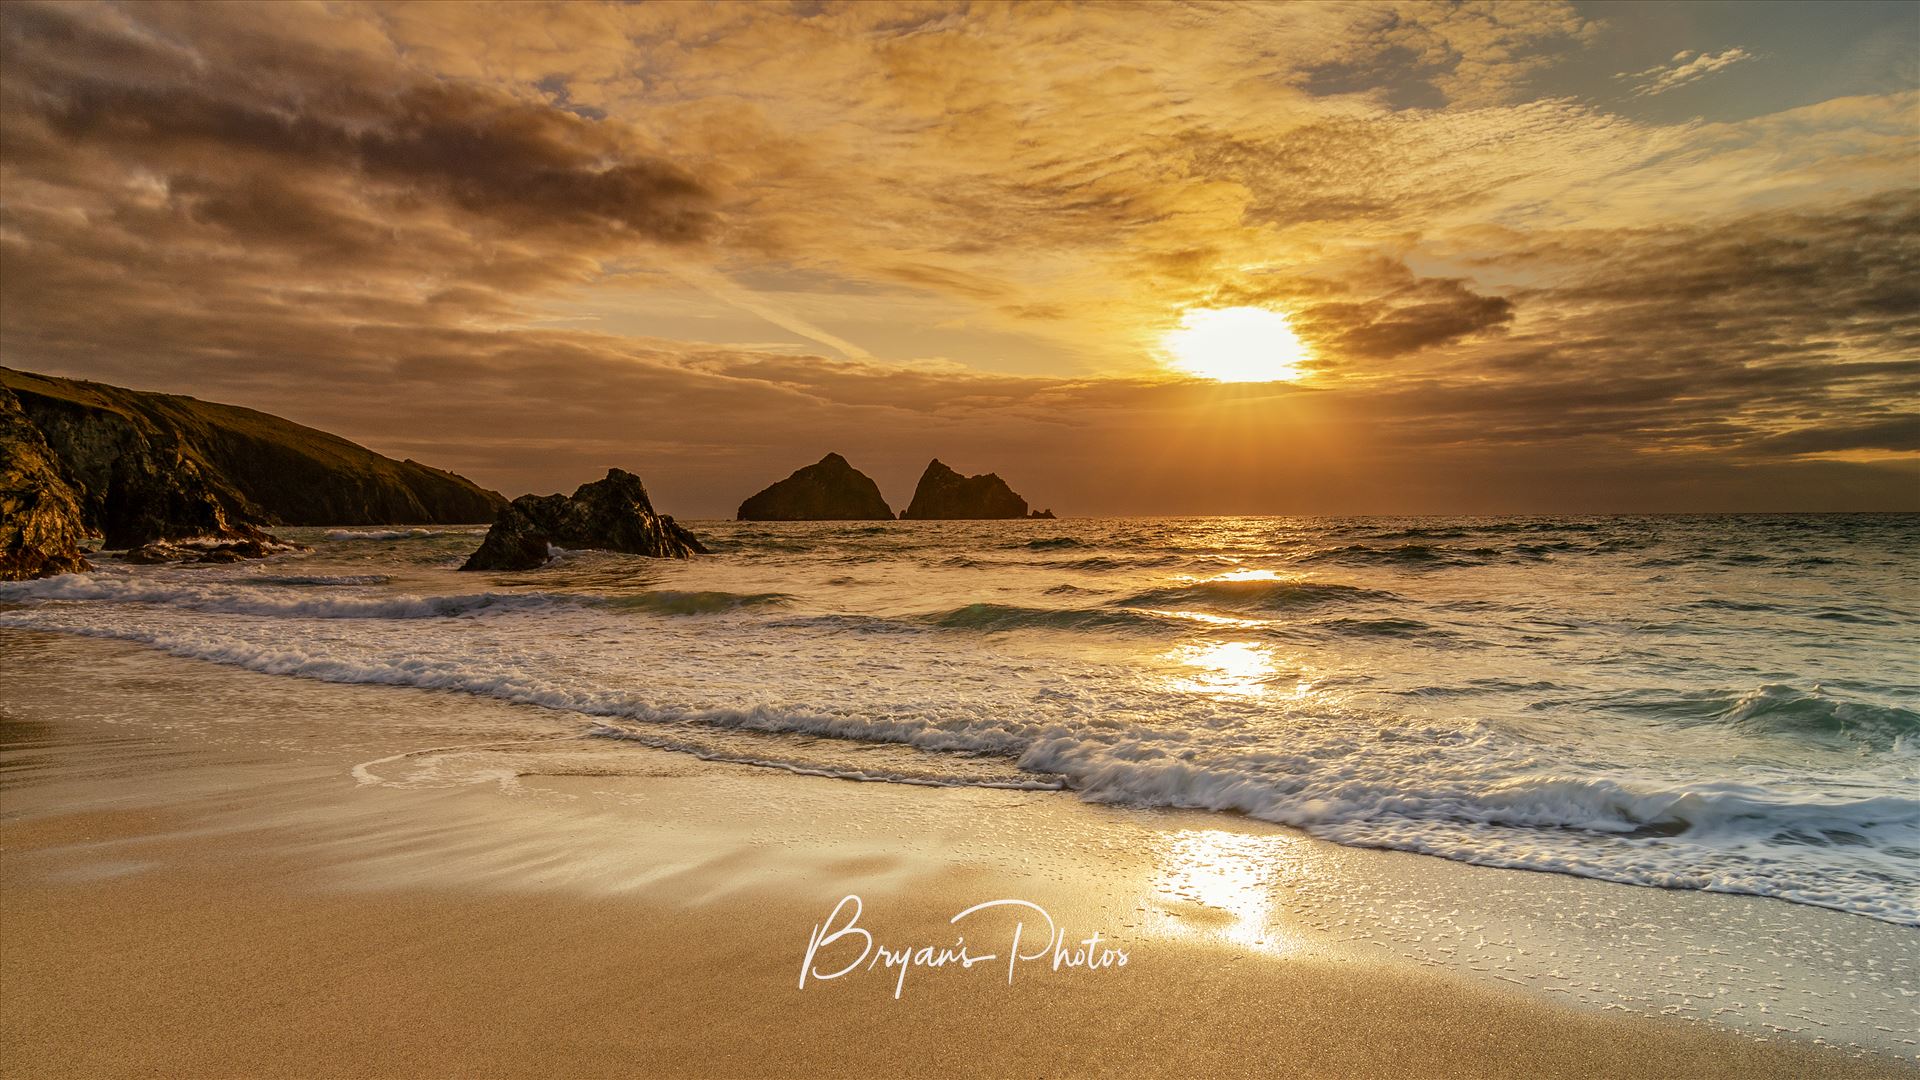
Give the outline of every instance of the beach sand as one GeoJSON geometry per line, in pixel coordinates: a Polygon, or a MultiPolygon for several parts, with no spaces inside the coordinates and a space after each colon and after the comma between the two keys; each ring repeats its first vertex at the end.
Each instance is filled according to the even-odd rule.
{"type": "MultiPolygon", "coordinates": [[[[1691,1076],[1919,1076],[1878,996],[1861,1006],[1892,1052],[1836,1048],[1831,1018],[1794,1036],[1604,1008],[1606,972],[1590,972],[1584,1002],[1552,993],[1517,959],[1504,982],[1423,955],[1405,921],[1488,937],[1528,923],[1510,948],[1599,961],[1611,946],[1553,926],[1554,913],[1607,911],[1655,937],[1655,919],[1683,928],[1789,925],[1868,957],[1911,946],[1913,930],[1754,898],[1675,893],[1336,847],[1278,827],[1216,815],[1096,807],[1057,793],[850,783],[722,763],[578,735],[579,719],[445,693],[311,682],[242,672],[116,643],[0,631],[4,765],[0,778],[0,1072],[7,1076],[785,1076],[804,1075],[1691,1076]],[[988,899],[1021,898],[1045,908],[1075,942],[1095,931],[1129,955],[1125,967],[1052,970],[1044,960],[929,969],[873,970],[797,986],[811,932],[848,893],[863,898],[862,924],[887,946],[953,945],[952,915],[988,899]]],[[[1014,919],[997,909],[966,922],[969,948],[1005,956],[1014,919]]]]}

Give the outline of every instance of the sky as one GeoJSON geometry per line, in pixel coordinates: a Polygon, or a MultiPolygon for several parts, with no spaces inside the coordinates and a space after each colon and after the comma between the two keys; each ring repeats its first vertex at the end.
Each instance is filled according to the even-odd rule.
{"type": "Polygon", "coordinates": [[[0,6],[0,364],[256,407],[516,493],[568,490],[616,465],[640,473],[666,513],[727,517],[745,496],[832,450],[844,454],[901,507],[929,458],[1005,477],[1032,502],[1063,514],[1467,514],[1920,509],[1920,4],[1257,3],[1129,4],[11,4],[0,6]],[[1193,314],[1246,308],[1283,320],[1239,344],[1274,353],[1275,381],[1214,382],[1168,343],[1193,314]]]}

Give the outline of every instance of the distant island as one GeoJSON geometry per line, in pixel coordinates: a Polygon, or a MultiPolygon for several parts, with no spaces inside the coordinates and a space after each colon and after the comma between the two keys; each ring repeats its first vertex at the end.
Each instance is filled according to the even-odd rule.
{"type": "Polygon", "coordinates": [[[829,452],[816,464],[804,467],[750,497],[740,505],[736,517],[742,521],[870,520],[894,520],[894,514],[872,479],[855,468],[841,454],[829,452]]]}
{"type": "MultiPolygon", "coordinates": [[[[829,452],[817,463],[802,468],[743,501],[735,517],[742,521],[789,521],[894,520],[895,514],[882,496],[876,483],[837,453],[829,452]]],[[[924,470],[908,508],[897,516],[903,520],[955,520],[1053,518],[1052,510],[1029,512],[1028,503],[995,473],[963,476],[936,458],[924,470]]]]}
{"type": "Polygon", "coordinates": [[[936,458],[929,463],[920,480],[910,504],[901,515],[902,519],[931,520],[1038,518],[1051,519],[1055,516],[1051,510],[1030,512],[1026,500],[1014,492],[1004,480],[994,473],[963,476],[936,458]]]}

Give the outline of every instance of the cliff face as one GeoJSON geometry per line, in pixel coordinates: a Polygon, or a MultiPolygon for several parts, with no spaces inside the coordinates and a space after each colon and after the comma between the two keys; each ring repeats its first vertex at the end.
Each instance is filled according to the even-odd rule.
{"type": "Polygon", "coordinates": [[[13,394],[0,385],[0,580],[17,580],[90,569],[79,548],[86,535],[78,496],[61,474],[56,458],[13,394]]]}
{"type": "Polygon", "coordinates": [[[848,461],[836,453],[829,453],[816,464],[802,468],[744,501],[738,511],[736,519],[746,521],[853,520],[892,520],[894,515],[873,480],[850,465],[848,461]]]}
{"type": "Polygon", "coordinates": [[[460,569],[465,570],[529,570],[547,563],[549,546],[602,549],[663,558],[686,558],[707,551],[693,535],[669,517],[656,514],[639,477],[619,469],[611,469],[603,480],[583,485],[572,495],[520,496],[501,512],[479,547],[460,569]]]}
{"type": "Polygon", "coordinates": [[[490,520],[506,502],[503,498],[460,477],[408,461],[394,461],[341,438],[254,410],[0,368],[0,384],[11,392],[56,459],[79,499],[83,520],[115,549],[192,536],[255,537],[259,525],[448,524],[490,520]]]}
{"type": "Polygon", "coordinates": [[[1030,515],[1027,502],[1011,490],[1004,480],[992,473],[964,477],[935,458],[923,473],[909,506],[900,516],[904,519],[991,519],[1024,518],[1030,515]]]}

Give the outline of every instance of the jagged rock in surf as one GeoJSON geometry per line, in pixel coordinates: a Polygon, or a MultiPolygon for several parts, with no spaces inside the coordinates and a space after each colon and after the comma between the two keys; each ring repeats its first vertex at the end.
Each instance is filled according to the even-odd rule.
{"type": "Polygon", "coordinates": [[[616,467],[602,480],[582,485],[573,495],[521,496],[502,510],[479,547],[460,569],[465,570],[518,570],[539,567],[548,561],[551,547],[600,549],[659,558],[685,558],[708,551],[694,536],[668,516],[656,514],[640,478],[616,467]]]}

